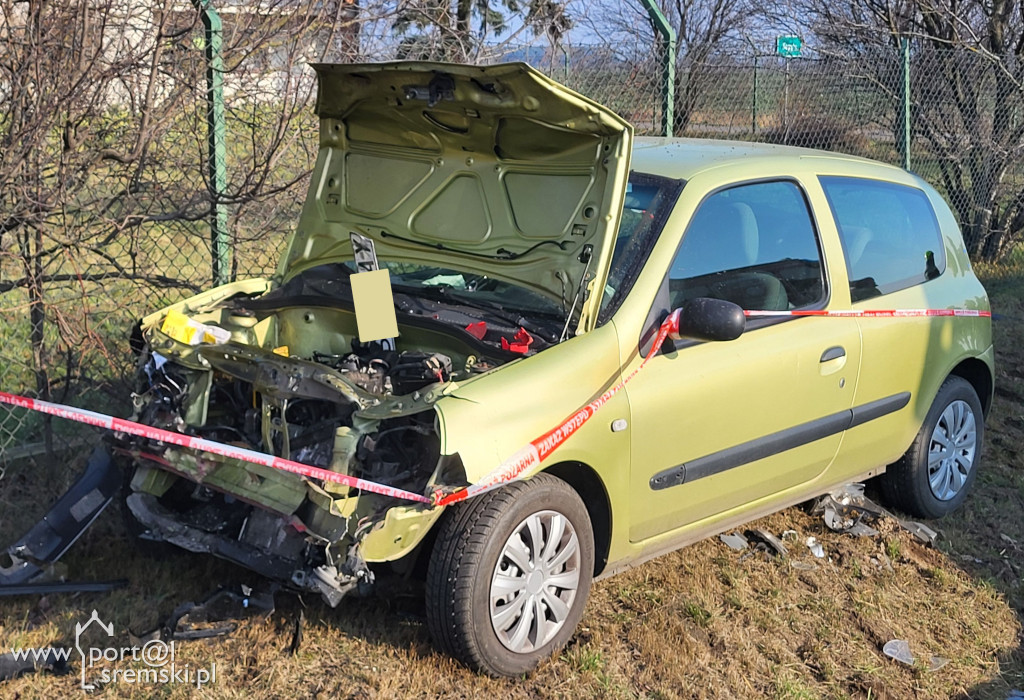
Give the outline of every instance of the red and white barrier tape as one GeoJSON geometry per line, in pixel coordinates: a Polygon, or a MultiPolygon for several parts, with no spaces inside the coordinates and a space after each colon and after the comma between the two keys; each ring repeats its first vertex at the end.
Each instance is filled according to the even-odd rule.
{"type": "Polygon", "coordinates": [[[434,503],[442,507],[490,491],[516,479],[533,466],[537,465],[573,434],[634,377],[638,374],[659,351],[666,338],[677,333],[679,325],[679,310],[675,310],[662,324],[649,351],[641,363],[632,372],[591,402],[564,420],[560,425],[537,438],[522,448],[477,482],[463,489],[447,495],[435,492],[434,503]]]}
{"type": "Polygon", "coordinates": [[[312,478],[338,483],[360,490],[417,502],[429,503],[430,499],[419,494],[274,456],[197,437],[153,427],[95,412],[0,392],[0,402],[119,432],[127,433],[243,461],[262,465],[312,478]]]}
{"type": "Polygon", "coordinates": [[[890,310],[865,309],[863,310],[803,310],[781,311],[757,310],[745,310],[744,314],[748,317],[831,317],[894,318],[917,317],[991,317],[991,311],[968,309],[912,309],[890,310]]]}
{"type": "MultiPolygon", "coordinates": [[[[431,498],[400,489],[270,455],[205,439],[165,430],[90,411],[0,392],[0,402],[57,416],[63,418],[244,461],[263,465],[308,477],[338,483],[360,490],[415,502],[446,506],[489,491],[516,479],[543,460],[587,422],[604,405],[643,369],[658,352],[668,336],[678,337],[679,313],[677,309],[662,323],[649,352],[635,369],[600,396],[565,419],[560,425],[537,438],[505,460],[476,483],[449,494],[436,491],[431,498]]],[[[752,310],[744,311],[746,317],[788,316],[835,317],[991,317],[991,312],[967,309],[911,309],[907,310],[805,310],[783,311],[752,310]]]]}

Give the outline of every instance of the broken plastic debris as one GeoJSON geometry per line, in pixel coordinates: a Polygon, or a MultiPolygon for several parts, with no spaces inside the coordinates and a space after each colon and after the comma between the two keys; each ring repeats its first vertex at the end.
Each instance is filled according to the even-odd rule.
{"type": "Polygon", "coordinates": [[[736,533],[724,534],[719,535],[719,539],[733,550],[742,551],[748,548],[749,544],[747,539],[742,534],[736,533]]]}
{"type": "Polygon", "coordinates": [[[19,677],[28,673],[44,670],[60,675],[68,673],[67,658],[58,654],[56,649],[50,648],[45,655],[30,654],[25,658],[20,658],[13,651],[0,656],[0,681],[8,680],[19,677]]]}
{"type": "Polygon", "coordinates": [[[791,568],[802,571],[811,571],[817,569],[818,567],[817,563],[798,560],[794,560],[790,562],[791,568]]]}
{"type": "Polygon", "coordinates": [[[277,585],[272,584],[263,590],[255,591],[250,587],[242,585],[239,592],[224,588],[218,589],[199,604],[188,602],[179,605],[163,623],[153,630],[137,635],[129,630],[129,637],[133,645],[140,646],[157,639],[165,641],[185,641],[211,638],[231,634],[237,629],[239,620],[250,618],[268,618],[274,611],[274,595],[278,589],[277,585]]]}
{"type": "Polygon", "coordinates": [[[933,544],[938,536],[938,532],[923,524],[918,522],[901,520],[897,519],[900,525],[922,542],[926,544],[933,544]]]}
{"type": "Polygon", "coordinates": [[[230,339],[230,332],[223,328],[195,321],[179,311],[170,310],[165,318],[161,327],[161,332],[177,341],[190,345],[211,344],[220,344],[227,343],[230,339]]]}
{"type": "Polygon", "coordinates": [[[886,517],[896,520],[902,528],[906,530],[923,543],[933,545],[938,536],[936,531],[918,522],[901,519],[864,496],[864,484],[855,483],[845,485],[834,491],[819,498],[812,507],[811,514],[821,514],[826,525],[832,530],[860,536],[870,536],[877,535],[878,531],[862,522],[864,518],[875,519],[886,517]]]}
{"type": "MultiPolygon", "coordinates": [[[[910,649],[909,642],[905,640],[895,639],[886,643],[883,647],[883,653],[893,659],[907,665],[913,666],[916,660],[910,649]]],[[[949,663],[949,659],[931,655],[927,671],[932,672],[937,671],[949,663]]]]}
{"type": "Polygon", "coordinates": [[[820,498],[812,509],[812,514],[822,514],[825,524],[833,531],[844,532],[858,536],[870,536],[878,534],[877,530],[866,525],[861,520],[866,516],[877,518],[883,514],[884,510],[866,498],[863,493],[863,484],[848,484],[820,498]]]}
{"type": "Polygon", "coordinates": [[[909,665],[914,665],[915,659],[911,652],[909,642],[905,640],[895,639],[887,642],[883,647],[883,653],[896,661],[909,665]]]}
{"type": "Polygon", "coordinates": [[[761,541],[761,548],[767,551],[773,551],[778,555],[783,557],[788,556],[788,551],[782,541],[766,530],[760,529],[747,531],[747,535],[761,541]]]}
{"type": "Polygon", "coordinates": [[[806,543],[807,546],[815,557],[820,559],[825,557],[824,549],[821,543],[817,541],[815,537],[812,536],[807,538],[806,543]]]}

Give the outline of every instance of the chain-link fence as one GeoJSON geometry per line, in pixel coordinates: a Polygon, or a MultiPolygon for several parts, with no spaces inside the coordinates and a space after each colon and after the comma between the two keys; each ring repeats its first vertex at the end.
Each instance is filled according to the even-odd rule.
{"type": "MultiPolygon", "coordinates": [[[[226,138],[222,151],[224,185],[211,181],[206,55],[211,36],[200,12],[169,2],[163,11],[139,10],[121,0],[98,1],[86,19],[79,3],[54,3],[33,11],[18,3],[0,19],[0,109],[0,389],[125,415],[134,368],[127,337],[136,318],[212,285],[211,219],[217,206],[226,207],[230,279],[271,274],[298,215],[317,148],[317,123],[311,107],[315,90],[308,60],[392,60],[412,51],[388,23],[352,25],[352,3],[341,2],[332,13],[226,14],[222,25],[226,138]]],[[[1024,141],[1022,92],[1003,63],[975,53],[911,47],[907,55],[894,47],[855,57],[788,60],[762,55],[730,60],[677,63],[673,105],[675,135],[767,141],[835,150],[911,166],[947,195],[963,226],[972,256],[987,277],[1020,274],[1019,240],[1024,227],[1024,170],[1017,161],[1024,141]]],[[[531,44],[478,45],[461,57],[478,62],[524,61],[630,119],[640,135],[661,133],[666,91],[659,40],[589,47],[549,41],[543,35],[531,44]]],[[[0,463],[82,443],[88,439],[74,425],[0,405],[0,463]]],[[[450,45],[414,44],[425,58],[447,57],[450,45]]]]}
{"type": "Polygon", "coordinates": [[[994,279],[1019,276],[1024,270],[1024,170],[1020,157],[1024,151],[1024,87],[1019,80],[1018,67],[983,53],[908,44],[903,48],[879,48],[855,57],[803,59],[788,59],[763,55],[735,61],[683,65],[676,88],[676,135],[761,141],[837,151],[903,165],[925,178],[947,198],[961,225],[968,251],[983,277],[994,279]]]}

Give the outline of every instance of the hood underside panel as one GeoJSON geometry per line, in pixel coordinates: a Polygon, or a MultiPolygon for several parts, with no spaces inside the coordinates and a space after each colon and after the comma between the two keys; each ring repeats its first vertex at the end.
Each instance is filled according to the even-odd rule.
{"type": "Polygon", "coordinates": [[[602,281],[626,181],[631,134],[629,125],[608,110],[564,88],[522,63],[482,67],[422,63],[316,66],[320,82],[317,111],[321,119],[321,150],[300,224],[280,271],[287,278],[315,264],[352,258],[349,234],[354,231],[373,238],[381,260],[441,264],[515,282],[562,303],[572,295],[590,259],[589,276],[602,281]]]}

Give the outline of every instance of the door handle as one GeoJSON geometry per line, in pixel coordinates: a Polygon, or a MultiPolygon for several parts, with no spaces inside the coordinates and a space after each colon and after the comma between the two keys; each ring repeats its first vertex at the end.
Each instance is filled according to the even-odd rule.
{"type": "Polygon", "coordinates": [[[844,348],[840,346],[834,346],[825,350],[820,357],[820,362],[824,363],[847,356],[844,348]]]}

